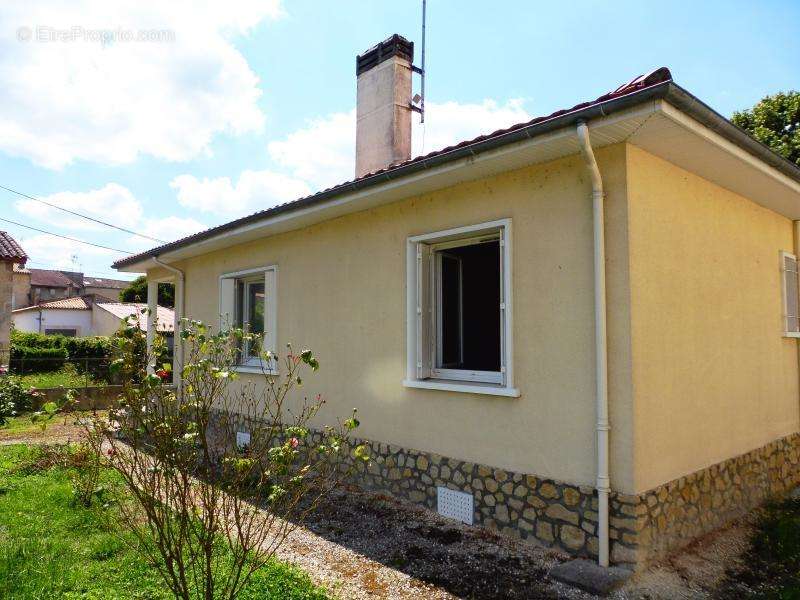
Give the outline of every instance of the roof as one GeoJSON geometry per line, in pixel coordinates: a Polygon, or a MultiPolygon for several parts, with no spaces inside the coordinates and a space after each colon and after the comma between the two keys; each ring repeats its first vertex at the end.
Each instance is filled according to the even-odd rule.
{"type": "Polygon", "coordinates": [[[31,277],[30,285],[34,286],[58,288],[66,288],[71,287],[78,288],[74,281],[60,271],[44,269],[30,269],[31,277]]]}
{"type": "Polygon", "coordinates": [[[11,261],[24,264],[28,258],[21,246],[5,231],[0,231],[0,260],[5,261],[11,261]]]}
{"type": "Polygon", "coordinates": [[[38,304],[14,310],[13,312],[19,312],[31,310],[60,309],[58,310],[87,310],[91,309],[94,294],[85,295],[59,299],[38,304]]]}
{"type": "Polygon", "coordinates": [[[106,278],[84,276],[83,281],[83,287],[96,287],[116,289],[125,289],[130,285],[130,281],[106,278]]]}
{"type": "MultiPolygon", "coordinates": [[[[120,319],[124,319],[135,316],[142,316],[142,311],[147,308],[147,304],[143,303],[96,302],[95,306],[112,314],[120,319]]],[[[160,305],[157,308],[157,331],[164,333],[169,332],[174,332],[174,310],[160,305]]],[[[146,319],[143,318],[139,320],[139,325],[141,329],[146,331],[146,319]]]]}
{"type": "Polygon", "coordinates": [[[409,176],[418,172],[495,149],[499,147],[537,137],[579,122],[606,116],[649,101],[663,99],[734,144],[800,184],[800,168],[757,141],[674,82],[669,69],[663,67],[638,77],[593,100],[462,142],[388,167],[291,202],[278,205],[128,257],[113,262],[113,268],[123,268],[154,257],[207,240],[241,227],[291,213],[297,213],[341,196],[409,176]]]}

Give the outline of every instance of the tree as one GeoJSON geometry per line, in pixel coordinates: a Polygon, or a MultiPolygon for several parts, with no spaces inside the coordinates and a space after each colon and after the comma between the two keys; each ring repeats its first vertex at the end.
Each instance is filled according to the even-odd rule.
{"type": "MultiPolygon", "coordinates": [[[[146,276],[142,275],[131,281],[129,286],[120,292],[119,296],[120,302],[147,302],[147,281],[146,276]]],[[[174,308],[174,287],[168,283],[158,283],[158,304],[165,307],[174,308]]]]}
{"type": "Polygon", "coordinates": [[[166,383],[169,367],[152,364],[165,340],[157,335],[149,358],[138,352],[145,335],[135,322],[124,325],[115,339],[121,356],[112,364],[125,383],[117,405],[109,412],[113,424],[99,415],[84,422],[90,446],[119,477],[126,492],[115,505],[116,524],[136,536],[135,549],[156,569],[177,599],[234,600],[255,571],[267,563],[298,522],[352,467],[367,460],[366,446],[354,446],[347,437],[359,424],[354,413],[349,419],[311,431],[309,422],[325,403],[318,394],[313,401],[291,397],[294,390],[303,385],[303,376],[320,368],[311,350],[294,353],[291,348],[282,360],[270,352],[260,352],[263,363],[280,370],[279,376],[265,368],[260,384],[237,381],[236,366],[244,340],[251,347],[259,347],[261,338],[238,329],[215,333],[200,322],[183,320],[180,334],[186,360],[178,390],[166,383]],[[249,433],[249,441],[239,444],[238,431],[249,433]]]}
{"type": "Polygon", "coordinates": [[[743,129],[756,139],[768,146],[777,153],[796,165],[800,166],[800,92],[791,91],[786,93],[781,92],[764,98],[751,109],[739,112],[735,112],[731,120],[734,124],[743,129]]]}

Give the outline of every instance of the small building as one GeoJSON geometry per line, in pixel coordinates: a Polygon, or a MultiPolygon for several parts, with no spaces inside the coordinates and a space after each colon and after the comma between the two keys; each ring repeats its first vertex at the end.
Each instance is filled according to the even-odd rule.
{"type": "MultiPolygon", "coordinates": [[[[770,497],[788,492],[800,482],[800,329],[797,261],[800,225],[800,169],[762,145],[676,83],[666,67],[638,77],[597,98],[418,157],[411,158],[411,83],[413,44],[396,35],[357,57],[356,173],[353,180],[115,262],[115,269],[146,273],[153,299],[157,281],[174,281],[177,314],[227,328],[232,322],[264,333],[264,347],[277,352],[289,342],[314,349],[323,366],[307,383],[329,399],[314,424],[319,426],[357,407],[373,463],[358,473],[358,481],[463,521],[600,560],[644,564],[688,543],[770,497]]],[[[244,354],[237,385],[264,385],[259,357],[244,354]]]]}
{"type": "Polygon", "coordinates": [[[9,340],[11,321],[11,316],[14,300],[13,275],[15,267],[24,266],[28,258],[21,246],[6,232],[0,230],[0,365],[8,365],[9,340]]]}
{"type": "MultiPolygon", "coordinates": [[[[144,303],[120,303],[96,294],[85,294],[80,296],[55,300],[37,305],[14,310],[12,316],[15,329],[26,332],[42,333],[48,335],[81,336],[110,336],[119,328],[121,320],[131,317],[138,318],[142,329],[146,329],[146,317],[141,312],[148,307],[144,303]]],[[[169,338],[174,331],[174,311],[160,305],[157,310],[158,320],[158,331],[169,338]]]]}
{"type": "Polygon", "coordinates": [[[14,270],[13,276],[14,284],[14,308],[22,308],[36,305],[53,300],[89,294],[98,294],[113,300],[118,300],[120,291],[129,285],[129,281],[124,280],[87,276],[80,272],[28,268],[18,265],[14,270]]]}

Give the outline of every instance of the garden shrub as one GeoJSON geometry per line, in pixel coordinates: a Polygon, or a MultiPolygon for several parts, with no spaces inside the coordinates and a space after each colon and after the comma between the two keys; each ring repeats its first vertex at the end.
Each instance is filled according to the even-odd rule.
{"type": "Polygon", "coordinates": [[[21,371],[23,359],[37,357],[36,351],[51,351],[53,355],[39,354],[40,358],[51,357],[63,357],[75,366],[76,371],[80,374],[89,373],[93,378],[109,382],[109,368],[114,352],[111,338],[102,336],[80,337],[71,337],[14,331],[11,336],[12,362],[10,366],[14,372],[41,372],[59,370],[63,365],[65,360],[39,361],[41,368],[35,369],[25,364],[21,371]],[[16,364],[13,360],[15,355],[20,359],[16,364]]]}
{"type": "Polygon", "coordinates": [[[16,373],[31,373],[51,371],[57,370],[63,367],[68,357],[66,349],[58,347],[34,347],[15,345],[12,344],[10,356],[10,370],[16,373]]]}
{"type": "Polygon", "coordinates": [[[31,408],[31,398],[29,392],[25,390],[16,378],[12,376],[2,376],[0,379],[0,425],[4,424],[8,418],[16,415],[31,408]]]}

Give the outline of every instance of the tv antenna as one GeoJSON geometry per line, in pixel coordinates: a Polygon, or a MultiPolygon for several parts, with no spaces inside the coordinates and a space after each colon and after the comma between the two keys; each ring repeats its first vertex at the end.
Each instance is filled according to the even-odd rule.
{"type": "Polygon", "coordinates": [[[422,0],[422,25],[421,48],[421,67],[412,66],[412,71],[420,74],[421,85],[420,92],[413,97],[411,107],[413,111],[420,113],[420,124],[424,123],[425,113],[425,49],[426,27],[426,0],[422,0]]]}

